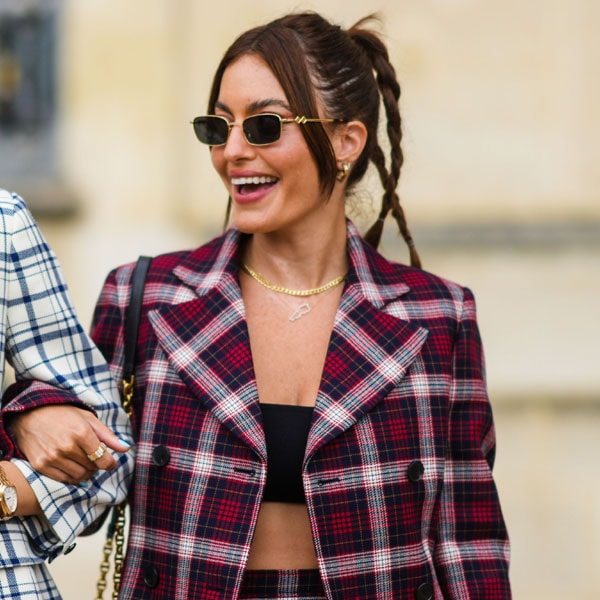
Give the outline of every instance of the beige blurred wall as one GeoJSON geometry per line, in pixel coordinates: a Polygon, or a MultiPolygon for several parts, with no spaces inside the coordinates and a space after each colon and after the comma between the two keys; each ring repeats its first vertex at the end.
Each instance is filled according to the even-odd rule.
{"type": "MultiPolygon", "coordinates": [[[[476,295],[499,437],[496,476],[513,545],[512,578],[516,600],[594,599],[600,597],[600,320],[597,307],[600,288],[600,190],[599,45],[600,5],[596,0],[421,0],[285,2],[280,0],[205,4],[196,0],[71,0],[61,3],[61,96],[60,159],[62,175],[78,201],[79,215],[63,222],[40,217],[40,224],[62,262],[81,318],[87,323],[106,271],[143,253],[154,253],[200,244],[220,229],[226,196],[210,165],[208,151],[195,142],[189,120],[204,111],[212,74],[222,52],[240,31],[295,8],[315,8],[345,26],[375,9],[383,16],[383,29],[401,80],[406,160],[400,189],[426,268],[471,287],[476,295]]],[[[91,597],[101,539],[83,539],[75,552],[51,565],[67,600],[91,597]]],[[[390,227],[383,244],[384,254],[405,261],[406,254],[390,227]]],[[[378,200],[378,187],[369,186],[359,194],[367,207],[378,200]]]]}

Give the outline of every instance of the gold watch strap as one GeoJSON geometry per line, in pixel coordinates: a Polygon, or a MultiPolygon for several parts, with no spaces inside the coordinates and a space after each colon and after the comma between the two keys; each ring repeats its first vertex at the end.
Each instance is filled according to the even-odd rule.
{"type": "Polygon", "coordinates": [[[13,484],[9,479],[4,469],[0,463],[0,484],[4,485],[5,486],[13,486],[13,484]]]}

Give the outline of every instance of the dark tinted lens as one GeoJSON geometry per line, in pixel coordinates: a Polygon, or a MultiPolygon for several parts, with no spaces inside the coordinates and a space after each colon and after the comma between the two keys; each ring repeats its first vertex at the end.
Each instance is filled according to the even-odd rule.
{"type": "Polygon", "coordinates": [[[194,131],[198,139],[203,143],[209,145],[221,145],[226,143],[228,137],[229,127],[228,123],[223,117],[209,116],[196,117],[193,122],[194,131]]]}
{"type": "Polygon", "coordinates": [[[243,125],[244,132],[247,140],[252,144],[262,145],[272,143],[278,140],[281,134],[281,121],[277,115],[267,114],[260,114],[248,118],[244,120],[243,125]]]}

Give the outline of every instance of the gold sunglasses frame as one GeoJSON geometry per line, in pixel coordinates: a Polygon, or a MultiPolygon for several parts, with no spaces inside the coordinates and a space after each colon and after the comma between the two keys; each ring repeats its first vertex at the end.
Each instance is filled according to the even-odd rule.
{"type": "Polygon", "coordinates": [[[228,131],[226,140],[219,144],[208,144],[199,139],[196,134],[196,137],[200,143],[212,147],[216,147],[226,145],[232,130],[235,125],[241,126],[244,138],[249,145],[256,146],[266,146],[275,143],[281,139],[284,124],[295,123],[302,125],[315,122],[328,123],[345,123],[348,119],[340,118],[309,118],[305,116],[298,116],[291,118],[285,118],[275,113],[261,113],[244,118],[241,123],[231,122],[226,118],[218,115],[204,115],[194,118],[190,123],[194,125],[197,118],[209,117],[222,120],[228,125],[228,131]],[[261,116],[270,116],[275,117],[279,120],[280,126],[279,136],[275,140],[264,143],[257,143],[251,142],[248,138],[243,124],[249,119],[255,118],[261,116]]]}

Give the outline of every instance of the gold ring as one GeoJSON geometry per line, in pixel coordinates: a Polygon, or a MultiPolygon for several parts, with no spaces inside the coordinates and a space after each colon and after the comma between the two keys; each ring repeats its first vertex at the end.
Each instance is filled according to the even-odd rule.
{"type": "Polygon", "coordinates": [[[94,462],[101,458],[105,453],[106,449],[106,445],[102,442],[98,448],[94,453],[90,454],[87,455],[88,459],[93,462],[94,462]]]}

